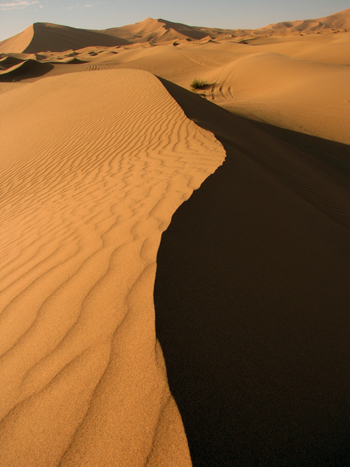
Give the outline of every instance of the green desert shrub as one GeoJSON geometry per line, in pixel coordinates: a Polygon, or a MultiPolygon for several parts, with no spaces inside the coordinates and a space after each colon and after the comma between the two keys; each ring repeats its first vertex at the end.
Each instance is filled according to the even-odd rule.
{"type": "Polygon", "coordinates": [[[191,87],[193,90],[198,89],[202,89],[207,86],[208,86],[208,83],[205,81],[198,79],[194,79],[192,83],[191,82],[191,87]]]}

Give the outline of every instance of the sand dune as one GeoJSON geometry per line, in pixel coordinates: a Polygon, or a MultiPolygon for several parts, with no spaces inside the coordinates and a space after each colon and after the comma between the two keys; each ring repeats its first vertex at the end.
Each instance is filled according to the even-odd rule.
{"type": "Polygon", "coordinates": [[[279,37],[262,37],[247,41],[249,45],[258,46],[259,51],[270,51],[280,53],[287,56],[300,58],[329,63],[345,64],[349,65],[350,61],[349,50],[350,36],[349,32],[335,35],[314,35],[299,37],[301,36],[279,37]]]}
{"type": "Polygon", "coordinates": [[[0,59],[0,68],[1,70],[5,70],[8,69],[8,68],[23,62],[24,61],[20,58],[16,58],[18,57],[8,55],[2,59],[0,59]]]}
{"type": "MultiPolygon", "coordinates": [[[[350,145],[350,129],[347,123],[350,118],[350,97],[348,84],[350,77],[348,48],[350,33],[343,33],[327,41],[327,46],[323,50],[325,36],[315,36],[313,41],[280,42],[275,44],[245,45],[229,42],[195,45],[161,46],[144,49],[120,50],[118,54],[103,52],[95,57],[90,67],[117,67],[143,69],[189,89],[192,82],[196,77],[214,85],[198,92],[207,98],[237,114],[293,130],[345,143],[350,145]],[[295,52],[302,51],[300,59],[295,52]]],[[[88,59],[84,54],[81,59],[88,59]]]]}
{"type": "Polygon", "coordinates": [[[0,52],[11,53],[22,53],[28,46],[33,37],[33,25],[31,25],[22,32],[10,38],[0,42],[0,52]]]}
{"type": "Polygon", "coordinates": [[[156,266],[156,256],[161,233],[168,225],[173,212],[223,160],[225,152],[215,138],[189,120],[155,77],[142,71],[112,70],[48,78],[1,95],[1,107],[6,117],[2,122],[1,225],[6,227],[1,236],[1,388],[0,456],[3,466],[92,465],[190,465],[187,443],[178,411],[169,392],[161,349],[156,341],[152,292],[156,266]]]}
{"type": "Polygon", "coordinates": [[[36,60],[31,59],[20,61],[16,64],[2,69],[0,65],[0,81],[9,81],[19,79],[23,77],[28,78],[39,77],[51,70],[54,67],[48,63],[42,63],[36,60]]]}
{"type": "Polygon", "coordinates": [[[176,23],[161,19],[155,19],[149,18],[137,23],[120,27],[103,30],[86,30],[48,23],[36,23],[30,26],[23,32],[4,41],[0,42],[0,53],[22,52],[29,53],[36,53],[50,51],[60,52],[70,49],[77,49],[90,46],[109,46],[133,44],[147,44],[155,45],[179,41],[197,41],[206,40],[227,41],[255,40],[261,37],[298,35],[331,34],[338,32],[345,32],[350,29],[350,8],[327,17],[310,20],[278,23],[254,30],[248,29],[241,29],[237,30],[191,26],[180,23],[176,23]]]}
{"type": "Polygon", "coordinates": [[[213,132],[222,143],[227,153],[224,163],[176,212],[168,229],[163,235],[157,259],[158,265],[155,286],[155,302],[157,333],[164,353],[170,385],[184,422],[194,466],[350,466],[349,419],[350,411],[347,405],[350,377],[348,366],[350,352],[349,333],[350,270],[349,251],[350,204],[350,146],[344,145],[240,118],[168,82],[166,86],[192,120],[213,132]]]}
{"type": "Polygon", "coordinates": [[[335,386],[343,387],[348,380],[336,374],[349,350],[343,311],[348,308],[348,267],[350,107],[349,9],[326,18],[281,23],[256,30],[228,30],[198,27],[149,18],[137,24],[95,32],[39,22],[0,44],[1,155],[0,160],[0,337],[0,464],[5,467],[92,466],[190,466],[191,460],[181,416],[185,422],[194,465],[229,463],[248,466],[252,458],[271,466],[271,455],[290,460],[289,465],[306,465],[306,451],[294,456],[295,441],[315,440],[310,444],[320,466],[336,445],[336,460],[345,442],[341,422],[334,423],[342,402],[334,396],[335,386]],[[153,291],[160,238],[178,207],[215,172],[177,214],[163,244],[155,298],[160,316],[157,327],[170,369],[171,390],[178,399],[181,415],[170,391],[162,351],[156,337],[153,291]],[[321,421],[323,444],[309,421],[321,421]],[[193,79],[203,80],[207,84],[189,94],[193,79]],[[290,353],[302,329],[302,350],[290,353]],[[311,347],[316,368],[303,357],[311,347]],[[239,302],[240,316],[231,313],[234,300],[239,302]],[[231,349],[243,356],[244,364],[236,361],[231,349]],[[280,311],[289,309],[292,318],[281,318],[280,311]],[[185,342],[175,333],[184,326],[185,342]],[[285,369],[292,360],[295,369],[286,375],[285,369]],[[332,351],[337,364],[327,357],[332,351]],[[254,348],[254,335],[261,345],[254,348]],[[301,305],[295,316],[294,303],[301,305]],[[318,338],[310,341],[316,328],[318,338]],[[288,353],[281,342],[289,343],[288,353]],[[324,384],[323,374],[331,375],[324,384]]]}
{"type": "Polygon", "coordinates": [[[217,83],[211,90],[206,91],[218,104],[236,113],[277,126],[294,130],[336,141],[350,144],[350,128],[348,124],[350,120],[350,91],[348,85],[350,78],[350,71],[348,66],[322,63],[291,58],[280,54],[263,52],[242,58],[223,68],[217,75],[211,74],[211,82],[217,83]],[[256,70],[259,70],[259,78],[256,77],[256,70]]]}
{"type": "Polygon", "coordinates": [[[139,44],[149,43],[153,45],[172,42],[176,40],[198,40],[208,36],[219,37],[223,38],[227,36],[227,30],[213,30],[206,28],[193,27],[178,23],[172,23],[165,20],[148,18],[145,20],[135,24],[122,27],[98,31],[80,29],[47,23],[36,23],[29,27],[23,32],[4,41],[0,42],[0,52],[19,52],[34,53],[52,51],[61,52],[70,49],[78,49],[90,46],[112,46],[132,44],[134,43],[139,44]]]}
{"type": "Polygon", "coordinates": [[[255,33],[259,33],[263,35],[279,35],[300,34],[331,33],[348,30],[350,27],[350,8],[325,17],[312,19],[293,21],[287,21],[271,24],[265,27],[255,30],[255,33]]]}
{"type": "MultiPolygon", "coordinates": [[[[175,23],[162,19],[158,19],[146,18],[145,20],[135,24],[117,28],[112,28],[105,31],[106,33],[116,35],[117,37],[121,37],[131,42],[150,42],[153,44],[177,40],[186,39],[200,40],[214,32],[207,28],[193,27],[179,23],[175,23]]],[[[215,33],[217,37],[223,34],[220,29],[220,33],[215,33]]]]}
{"type": "Polygon", "coordinates": [[[127,44],[126,40],[104,34],[98,31],[94,31],[69,27],[65,26],[47,23],[35,23],[20,34],[0,43],[0,52],[13,52],[34,53],[50,51],[55,52],[61,52],[70,49],[77,49],[89,46],[114,46],[127,44]]]}

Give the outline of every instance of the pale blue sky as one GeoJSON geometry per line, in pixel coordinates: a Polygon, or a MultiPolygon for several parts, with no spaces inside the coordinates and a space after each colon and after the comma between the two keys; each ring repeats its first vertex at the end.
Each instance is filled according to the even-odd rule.
{"type": "Polygon", "coordinates": [[[180,22],[191,25],[234,29],[241,28],[255,28],[279,21],[315,18],[325,16],[345,9],[350,7],[350,0],[292,0],[288,1],[278,0],[140,0],[117,1],[107,0],[97,1],[93,0],[0,0],[0,41],[19,33],[34,22],[48,22],[81,28],[100,29],[120,26],[137,22],[149,17],[166,19],[175,22],[180,22]]]}

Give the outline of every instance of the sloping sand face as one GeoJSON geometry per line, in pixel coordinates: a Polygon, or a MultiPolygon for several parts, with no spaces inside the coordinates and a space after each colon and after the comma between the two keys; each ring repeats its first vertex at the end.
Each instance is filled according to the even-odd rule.
{"type": "Polygon", "coordinates": [[[176,405],[169,391],[162,353],[155,336],[153,293],[157,254],[161,233],[166,229],[175,210],[223,161],[225,154],[221,145],[213,136],[190,121],[156,78],[146,72],[130,70],[108,70],[51,77],[1,94],[2,123],[0,271],[1,275],[0,356],[0,456],[2,465],[9,467],[36,466],[141,466],[145,465],[182,466],[191,465],[186,438],[176,405]]]}
{"type": "Polygon", "coordinates": [[[350,145],[350,129],[348,124],[350,117],[350,93],[348,84],[350,79],[350,70],[348,65],[333,64],[288,57],[281,54],[263,52],[244,57],[229,64],[221,70],[213,80],[221,84],[214,89],[215,98],[214,102],[235,113],[277,126],[339,142],[350,145]]]}
{"type": "Polygon", "coordinates": [[[350,466],[350,412],[347,404],[349,389],[350,324],[349,315],[350,291],[349,231],[350,221],[349,146],[268,126],[240,118],[168,82],[162,82],[191,119],[214,133],[224,146],[227,154],[225,162],[175,213],[168,229],[163,235],[158,254],[155,299],[157,334],[164,353],[170,385],[184,422],[194,466],[350,466]]]}
{"type": "Polygon", "coordinates": [[[350,34],[347,30],[350,14],[349,9],[327,17],[313,20],[280,23],[253,31],[241,31],[233,35],[223,30],[211,31],[205,28],[195,28],[162,20],[147,19],[137,24],[106,30],[99,33],[50,24],[37,23],[20,34],[0,43],[5,60],[19,58],[14,52],[36,52],[30,57],[32,61],[0,72],[0,81],[16,81],[42,76],[45,72],[52,75],[105,68],[128,68],[145,70],[188,89],[195,79],[209,83],[206,87],[195,91],[203,96],[235,114],[283,128],[350,145],[350,132],[348,122],[350,115],[349,69],[350,57],[349,52],[350,34]],[[62,52],[44,52],[48,49],[62,52]],[[216,40],[208,39],[208,33],[216,40]]]}
{"type": "Polygon", "coordinates": [[[0,46],[0,52],[13,53],[22,53],[26,49],[28,45],[33,39],[34,33],[33,24],[20,33],[8,39],[1,41],[0,46]]]}

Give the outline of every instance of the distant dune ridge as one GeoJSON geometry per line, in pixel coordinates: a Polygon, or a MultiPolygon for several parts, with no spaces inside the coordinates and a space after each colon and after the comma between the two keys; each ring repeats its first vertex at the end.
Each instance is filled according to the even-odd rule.
{"type": "Polygon", "coordinates": [[[131,25],[103,30],[87,30],[46,23],[36,23],[29,27],[21,33],[0,43],[0,52],[30,53],[47,52],[60,52],[70,49],[77,49],[89,46],[104,46],[125,45],[129,43],[141,43],[148,42],[154,45],[161,43],[178,40],[199,40],[206,37],[221,40],[235,37],[244,38],[248,36],[264,35],[283,35],[307,33],[331,33],[335,30],[344,31],[350,28],[350,8],[327,17],[309,20],[277,23],[253,30],[247,29],[235,30],[190,26],[161,19],[148,18],[141,22],[131,25]]]}
{"type": "Polygon", "coordinates": [[[27,28],[26,30],[10,39],[0,43],[0,52],[3,47],[9,52],[21,53],[34,53],[50,51],[58,52],[70,49],[79,49],[88,46],[104,46],[108,47],[129,44],[123,39],[104,34],[98,31],[92,31],[64,26],[47,23],[35,23],[27,28]]]}
{"type": "MultiPolygon", "coordinates": [[[[160,238],[178,207],[197,189],[196,201],[205,215],[207,199],[201,197],[201,182],[219,171],[229,189],[218,202],[223,213],[229,205],[232,236],[246,244],[251,260],[243,267],[252,272],[239,290],[255,298],[250,279],[256,269],[255,250],[261,265],[267,261],[263,240],[276,221],[258,231],[246,217],[243,206],[254,206],[249,215],[272,217],[267,199],[278,199],[278,210],[288,217],[290,209],[283,210],[283,199],[291,203],[295,217],[288,220],[297,234],[301,222],[312,240],[318,228],[306,229],[300,200],[321,225],[318,241],[326,243],[331,260],[343,261],[339,271],[347,270],[348,243],[331,234],[323,238],[323,224],[333,233],[341,223],[341,238],[346,237],[349,222],[350,96],[350,8],[322,19],[276,23],[254,30],[232,30],[200,27],[149,18],[136,24],[96,31],[38,22],[0,44],[0,120],[1,142],[0,169],[0,389],[0,467],[140,466],[157,467],[190,467],[191,460],[182,418],[168,385],[166,365],[155,331],[154,286],[160,238]],[[249,187],[257,166],[263,178],[264,196],[260,196],[257,186],[249,187]],[[190,85],[195,79],[204,84],[194,89],[190,85]],[[235,225],[235,210],[244,220],[235,225]],[[232,161],[242,170],[242,176],[236,174],[232,161]],[[269,190],[270,178],[275,190],[272,196],[269,190]],[[232,160],[227,162],[224,144],[232,160]]],[[[195,418],[189,422],[201,456],[206,452],[195,418]]],[[[349,289],[346,273],[337,283],[345,304],[349,289]]],[[[326,258],[308,249],[310,270],[326,258]]],[[[277,230],[273,233],[281,240],[279,266],[290,259],[277,230]]],[[[183,264],[171,273],[181,276],[183,264]]],[[[219,269],[224,284],[231,280],[219,269]]],[[[215,234],[228,237],[224,227],[215,234]]],[[[288,224],[277,214],[283,230],[288,224]]],[[[196,350],[205,357],[206,345],[196,350]]],[[[180,246],[179,238],[170,236],[172,242],[180,246]]],[[[227,401],[236,410],[230,393],[227,401]]]]}
{"type": "Polygon", "coordinates": [[[260,121],[340,142],[350,144],[350,132],[348,122],[350,118],[350,92],[348,84],[350,77],[350,34],[347,30],[350,16],[350,9],[326,17],[313,20],[280,23],[253,31],[233,31],[189,26],[164,20],[147,19],[132,25],[101,31],[91,31],[50,24],[38,23],[28,28],[20,34],[0,43],[0,80],[8,82],[37,77],[47,73],[54,74],[108,68],[124,68],[143,69],[188,89],[194,79],[202,79],[209,85],[204,88],[195,90],[198,94],[240,115],[260,121]]]}
{"type": "MultiPolygon", "coordinates": [[[[189,26],[179,23],[174,23],[161,19],[156,19],[148,18],[143,21],[129,26],[108,29],[104,31],[106,34],[110,34],[114,36],[121,37],[127,40],[131,43],[148,42],[155,44],[169,41],[185,39],[186,40],[197,40],[208,36],[210,30],[206,28],[194,27],[189,26]]],[[[220,35],[221,29],[220,32],[216,35],[220,35]]]]}
{"type": "Polygon", "coordinates": [[[314,19],[293,21],[291,22],[281,22],[269,25],[263,28],[256,29],[262,34],[266,33],[279,35],[282,34],[296,34],[305,32],[306,33],[318,33],[327,31],[342,30],[350,30],[350,9],[347,9],[340,12],[325,17],[314,19]]]}

